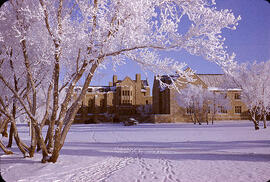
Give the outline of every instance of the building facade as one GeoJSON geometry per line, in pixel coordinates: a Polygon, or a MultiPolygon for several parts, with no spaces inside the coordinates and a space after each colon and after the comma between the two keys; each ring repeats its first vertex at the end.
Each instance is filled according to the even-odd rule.
{"type": "MultiPolygon", "coordinates": [[[[196,80],[190,84],[201,85],[203,89],[207,89],[218,94],[224,94],[229,101],[230,108],[226,109],[222,106],[217,106],[218,110],[214,115],[209,109],[205,115],[204,120],[214,117],[214,120],[234,120],[249,119],[248,110],[245,104],[241,100],[241,89],[237,88],[233,83],[228,84],[224,74],[194,74],[192,79],[196,80]]],[[[153,120],[156,122],[181,122],[192,121],[192,116],[188,108],[180,107],[177,98],[179,96],[178,92],[174,89],[165,88],[161,88],[159,81],[155,76],[152,93],[153,97],[153,120]]],[[[162,81],[170,84],[171,78],[176,79],[183,79],[178,76],[171,76],[170,80],[167,76],[162,76],[161,79],[162,81]]],[[[178,88],[182,89],[186,87],[186,85],[183,85],[178,88]]]]}
{"type": "MultiPolygon", "coordinates": [[[[113,80],[109,84],[108,86],[89,86],[86,94],[84,100],[83,98],[82,106],[77,114],[75,119],[75,123],[84,123],[107,122],[105,121],[113,122],[117,122],[127,117],[138,117],[152,113],[152,97],[150,94],[150,88],[147,80],[142,80],[140,74],[136,74],[135,81],[128,77],[126,77],[122,80],[118,80],[116,75],[113,76],[113,80]]],[[[78,89],[82,88],[78,87],[75,90],[78,89]]]]}

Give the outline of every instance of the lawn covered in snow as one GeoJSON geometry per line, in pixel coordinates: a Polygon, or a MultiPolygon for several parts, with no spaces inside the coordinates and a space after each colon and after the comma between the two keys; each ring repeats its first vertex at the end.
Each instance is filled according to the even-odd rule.
{"type": "MultiPolygon", "coordinates": [[[[1,150],[1,173],[4,179],[9,182],[18,181],[22,182],[55,181],[83,181],[96,182],[100,181],[115,182],[185,182],[199,182],[224,181],[228,182],[243,181],[248,181],[265,182],[270,179],[270,127],[256,131],[250,121],[229,121],[227,122],[217,122],[213,125],[196,125],[188,123],[168,124],[140,124],[137,126],[123,126],[120,124],[73,125],[70,131],[57,163],[53,164],[49,163],[44,164],[40,163],[41,158],[40,154],[36,154],[34,158],[28,158],[24,159],[15,144],[12,149],[16,153],[6,157],[1,150]]],[[[25,141],[29,143],[29,138],[28,129],[25,124],[18,127],[21,138],[25,141]]],[[[3,139],[6,143],[8,139],[3,139]]]]}

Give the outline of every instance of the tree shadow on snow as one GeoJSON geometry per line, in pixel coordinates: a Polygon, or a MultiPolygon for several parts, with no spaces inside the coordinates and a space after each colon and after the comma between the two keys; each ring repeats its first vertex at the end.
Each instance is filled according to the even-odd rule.
{"type": "Polygon", "coordinates": [[[13,156],[11,155],[7,157],[1,157],[1,165],[8,164],[19,164],[17,163],[24,164],[34,164],[41,163],[39,159],[39,161],[35,161],[31,158],[29,158],[25,159],[25,158],[21,156],[17,157],[19,156],[13,156]]]}
{"type": "Polygon", "coordinates": [[[270,141],[266,140],[260,140],[258,141],[238,141],[226,142],[204,141],[170,142],[133,142],[99,143],[75,142],[66,142],[61,152],[63,156],[64,155],[90,156],[107,157],[134,157],[132,158],[142,157],[152,159],[186,160],[220,160],[243,161],[266,162],[270,161],[270,154],[263,154],[253,153],[252,149],[261,148],[268,148],[270,151],[270,141]]]}

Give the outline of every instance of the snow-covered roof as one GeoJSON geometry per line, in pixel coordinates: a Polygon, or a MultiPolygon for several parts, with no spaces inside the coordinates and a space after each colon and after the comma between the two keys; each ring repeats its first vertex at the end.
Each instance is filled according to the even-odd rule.
{"type": "Polygon", "coordinates": [[[146,80],[141,80],[142,84],[142,88],[149,87],[148,81],[146,80]]]}
{"type": "MultiPolygon", "coordinates": [[[[125,87],[125,86],[129,87],[129,85],[117,85],[115,86],[89,86],[87,92],[93,92],[91,93],[98,92],[114,92],[116,91],[116,87],[125,87]]],[[[148,81],[146,80],[141,80],[141,85],[144,90],[148,87],[149,87],[148,81]]],[[[76,86],[75,89],[77,91],[81,90],[82,88],[82,86],[76,86]]],[[[115,83],[121,83],[122,81],[123,80],[119,80],[115,83]]],[[[136,82],[135,80],[132,81],[136,82]]]]}
{"type": "Polygon", "coordinates": [[[222,74],[197,74],[197,75],[208,87],[219,88],[223,88],[224,82],[224,75],[222,74]]]}
{"type": "MultiPolygon", "coordinates": [[[[87,90],[87,92],[112,92],[116,91],[116,87],[114,86],[89,86],[87,90]]],[[[78,86],[74,89],[77,90],[81,90],[82,88],[83,87],[78,86]]]]}
{"type": "Polygon", "coordinates": [[[232,82],[226,79],[226,76],[223,74],[197,74],[197,75],[208,87],[208,89],[213,90],[220,90],[224,89],[229,90],[235,89],[239,90],[238,86],[232,82]]]}
{"type": "MultiPolygon", "coordinates": [[[[241,90],[237,85],[230,81],[226,78],[226,75],[222,74],[196,74],[207,86],[209,90],[226,90],[235,91],[239,91],[241,90]]],[[[181,76],[177,75],[162,75],[160,79],[163,82],[169,84],[171,84],[172,80],[176,80],[181,76]]]]}
{"type": "Polygon", "coordinates": [[[116,89],[116,87],[114,86],[89,86],[88,88],[88,92],[106,92],[115,91],[116,89]]]}
{"type": "Polygon", "coordinates": [[[170,84],[171,84],[173,79],[175,81],[180,77],[177,73],[176,75],[162,75],[160,79],[161,81],[165,83],[170,84]]]}

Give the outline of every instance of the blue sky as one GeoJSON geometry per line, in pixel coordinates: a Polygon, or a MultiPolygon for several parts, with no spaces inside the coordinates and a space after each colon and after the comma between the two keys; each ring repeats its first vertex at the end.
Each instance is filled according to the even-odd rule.
{"type": "MultiPolygon", "coordinates": [[[[270,4],[264,0],[216,0],[216,7],[219,9],[231,9],[235,16],[240,15],[242,18],[236,30],[225,30],[223,34],[226,38],[225,44],[228,46],[228,51],[231,55],[232,52],[236,53],[236,61],[240,62],[255,61],[267,61],[270,57],[270,4]]],[[[128,75],[131,79],[135,79],[135,73],[141,73],[143,79],[148,79],[151,89],[154,75],[150,73],[145,74],[137,64],[129,60],[126,65],[119,66],[115,72],[109,66],[107,70],[102,70],[94,79],[90,85],[108,85],[108,82],[112,80],[112,77],[115,73],[119,79],[123,79],[128,75]]],[[[221,69],[216,64],[209,62],[198,56],[193,56],[183,53],[167,52],[168,56],[184,61],[193,69],[198,73],[222,73],[221,69]]]]}

